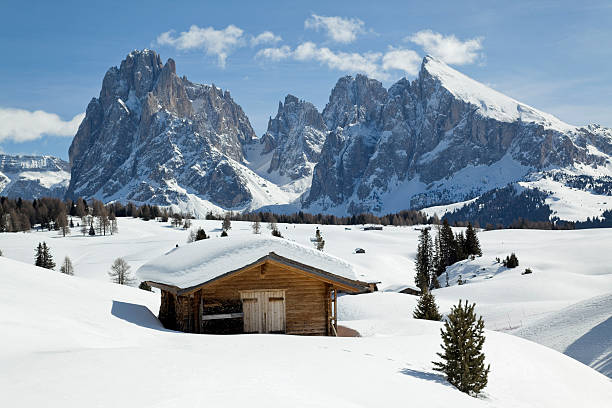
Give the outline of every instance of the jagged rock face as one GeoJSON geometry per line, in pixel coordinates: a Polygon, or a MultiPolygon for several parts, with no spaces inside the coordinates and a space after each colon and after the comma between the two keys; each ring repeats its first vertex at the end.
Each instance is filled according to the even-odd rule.
{"type": "Polygon", "coordinates": [[[0,154],[0,196],[7,196],[11,198],[36,199],[42,197],[50,197],[63,198],[69,183],[70,175],[70,167],[68,163],[56,157],[48,156],[31,156],[19,155],[15,156],[0,154]]]}
{"type": "Polygon", "coordinates": [[[229,93],[212,86],[196,84],[177,76],[174,60],[169,59],[165,65],[154,51],[146,50],[131,52],[118,68],[110,68],[105,76],[99,98],[92,99],[69,151],[72,174],[67,196],[97,197],[106,201],[113,200],[144,202],[162,205],[174,204],[185,199],[187,193],[197,195],[225,208],[239,207],[247,203],[251,196],[244,179],[234,164],[243,161],[243,146],[251,142],[255,136],[248,119],[240,107],[234,102],[229,93]]]}
{"type": "Polygon", "coordinates": [[[323,147],[320,160],[315,168],[311,190],[303,205],[316,210],[357,213],[367,211],[380,212],[393,207],[397,209],[440,204],[468,199],[490,189],[518,180],[531,172],[583,164],[591,166],[606,165],[612,154],[612,138],[608,130],[594,127],[578,128],[565,124],[553,117],[498,93],[468,78],[437,60],[426,56],[419,75],[412,83],[403,78],[386,91],[379,82],[361,76],[340,78],[323,113],[326,124],[331,131],[323,147]]]}
{"type": "Polygon", "coordinates": [[[262,153],[273,153],[267,173],[277,172],[282,176],[286,176],[293,180],[311,176],[313,167],[319,160],[321,149],[326,137],[327,129],[323,118],[314,105],[299,99],[292,95],[287,95],[283,105],[280,101],[277,116],[269,121],[267,130],[261,140],[263,146],[262,153]]]}

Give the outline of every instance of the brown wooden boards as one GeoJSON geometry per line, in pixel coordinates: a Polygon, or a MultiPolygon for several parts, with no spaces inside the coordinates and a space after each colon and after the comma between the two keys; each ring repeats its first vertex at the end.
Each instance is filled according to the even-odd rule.
{"type": "Polygon", "coordinates": [[[285,290],[248,290],[246,291],[240,291],[240,296],[243,303],[244,325],[244,329],[245,333],[281,333],[285,332],[285,290]]]}

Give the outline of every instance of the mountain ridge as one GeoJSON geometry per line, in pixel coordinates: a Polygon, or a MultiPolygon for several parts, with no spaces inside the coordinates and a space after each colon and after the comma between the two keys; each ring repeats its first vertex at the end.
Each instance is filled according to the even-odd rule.
{"type": "MultiPolygon", "coordinates": [[[[164,65],[159,54],[147,49],[131,51],[119,66],[108,69],[98,97],[92,99],[69,151],[71,174],[66,196],[161,205],[203,216],[208,212],[269,210],[282,212],[305,211],[342,215],[370,212],[380,214],[474,200],[484,193],[512,184],[521,188],[539,188],[547,192],[549,199],[567,206],[573,177],[590,177],[592,185],[612,175],[612,130],[597,125],[573,126],[492,89],[468,77],[434,57],[425,56],[416,79],[401,78],[387,89],[378,81],[361,74],[338,78],[321,113],[313,104],[289,94],[279,103],[276,115],[269,118],[267,131],[259,138],[252,129],[248,117],[226,89],[194,83],[176,74],[176,63],[170,58],[164,65]]],[[[612,199],[600,204],[608,195],[585,189],[588,217],[612,207],[612,199]]]]}

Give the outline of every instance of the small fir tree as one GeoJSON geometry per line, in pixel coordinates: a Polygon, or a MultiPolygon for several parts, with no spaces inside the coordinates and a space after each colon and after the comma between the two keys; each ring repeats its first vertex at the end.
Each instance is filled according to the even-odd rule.
{"type": "Polygon", "coordinates": [[[196,232],[194,240],[197,241],[207,239],[208,237],[205,232],[204,229],[200,228],[198,228],[197,232],[196,232]]]}
{"type": "Polygon", "coordinates": [[[42,267],[44,267],[42,242],[41,244],[40,241],[35,251],[35,266],[42,267]]]}
{"type": "Polygon", "coordinates": [[[471,223],[469,223],[466,230],[465,241],[465,251],[466,255],[471,255],[482,256],[482,253],[479,241],[476,232],[471,223]]]}
{"type": "Polygon", "coordinates": [[[429,228],[422,228],[417,249],[415,266],[416,270],[415,283],[422,291],[429,289],[432,282],[431,277],[434,272],[433,257],[433,244],[429,232],[429,228]]]}
{"type": "Polygon", "coordinates": [[[60,268],[60,272],[64,274],[70,275],[74,275],[74,269],[71,261],[69,257],[65,255],[65,257],[60,268]]]}
{"type": "Polygon", "coordinates": [[[504,267],[511,268],[515,268],[519,265],[519,261],[515,254],[516,253],[511,253],[511,255],[507,256],[503,261],[502,263],[504,267]]]}
{"type": "Polygon", "coordinates": [[[430,291],[426,290],[422,292],[416,307],[413,313],[413,317],[416,319],[423,319],[428,320],[439,321],[442,319],[442,315],[439,312],[438,307],[435,302],[435,297],[430,291]]]}
{"type": "Polygon", "coordinates": [[[477,320],[474,310],[475,304],[469,305],[467,301],[463,305],[460,299],[458,306],[453,306],[441,330],[443,342],[441,346],[444,352],[436,354],[444,361],[440,362],[433,362],[435,370],[444,373],[448,381],[461,391],[476,396],[487,384],[488,374],[490,369],[490,365],[485,366],[484,362],[485,358],[482,349],[485,340],[484,331],[484,323],[481,316],[477,320]]]}
{"type": "Polygon", "coordinates": [[[227,237],[228,235],[227,231],[225,230],[223,230],[220,235],[222,237],[227,237]]]}
{"type": "Polygon", "coordinates": [[[37,251],[36,261],[35,265],[48,269],[54,269],[56,265],[50,252],[50,249],[44,241],[41,245],[40,242],[37,251]]]}
{"type": "Polygon", "coordinates": [[[131,274],[131,266],[122,258],[116,258],[112,265],[111,269],[108,273],[110,277],[112,282],[123,285],[132,285],[135,281],[131,274]]]}
{"type": "Polygon", "coordinates": [[[279,230],[275,227],[276,228],[272,229],[271,234],[272,236],[280,238],[284,238],[283,237],[279,230]]]}

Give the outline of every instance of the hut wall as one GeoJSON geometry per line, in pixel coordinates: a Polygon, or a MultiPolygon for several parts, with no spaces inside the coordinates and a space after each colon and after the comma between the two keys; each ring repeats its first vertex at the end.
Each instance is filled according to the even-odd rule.
{"type": "Polygon", "coordinates": [[[280,289],[285,290],[286,334],[313,335],[326,335],[328,330],[328,284],[292,270],[282,265],[267,262],[262,266],[258,266],[210,284],[200,289],[204,304],[226,304],[240,301],[240,290],[249,290],[280,289]]]}

